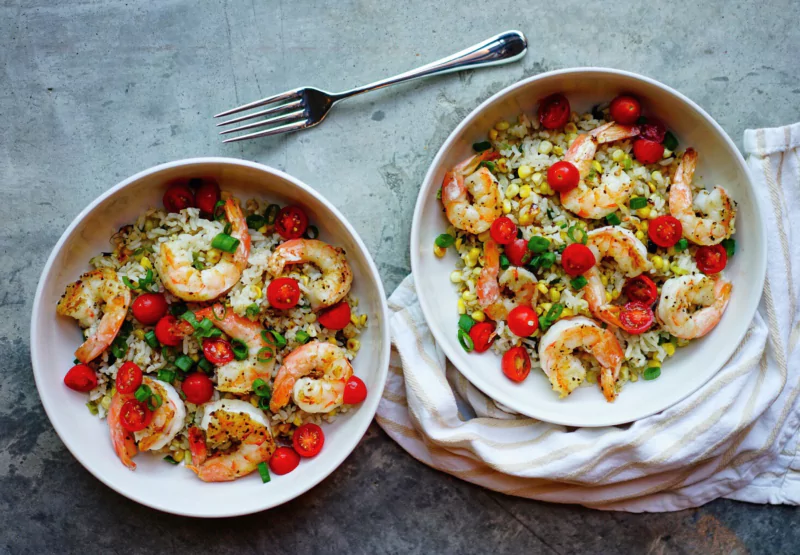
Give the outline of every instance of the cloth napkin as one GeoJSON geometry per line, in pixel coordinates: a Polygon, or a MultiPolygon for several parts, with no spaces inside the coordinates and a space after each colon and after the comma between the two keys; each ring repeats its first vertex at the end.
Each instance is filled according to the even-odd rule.
{"type": "Polygon", "coordinates": [[[759,503],[800,504],[800,460],[797,455],[800,420],[800,364],[798,310],[798,277],[793,274],[800,266],[800,154],[800,123],[785,127],[745,131],[744,144],[756,191],[760,195],[768,228],[768,271],[759,310],[743,341],[726,365],[702,388],[670,409],[626,426],[571,429],[511,413],[475,388],[448,362],[429,331],[417,298],[412,277],[407,277],[389,298],[393,351],[388,381],[376,417],[378,424],[413,457],[434,468],[498,492],[552,502],[580,504],[599,509],[644,512],[672,511],[698,506],[720,497],[759,503]]]}

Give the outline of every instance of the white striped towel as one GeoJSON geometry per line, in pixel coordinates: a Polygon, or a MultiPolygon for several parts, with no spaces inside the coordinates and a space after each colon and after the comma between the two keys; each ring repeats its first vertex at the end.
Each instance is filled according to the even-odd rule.
{"type": "Polygon", "coordinates": [[[800,364],[798,308],[798,277],[793,275],[800,266],[800,150],[800,123],[787,127],[746,131],[744,141],[749,166],[758,192],[762,197],[768,229],[768,262],[767,279],[758,312],[740,348],[722,370],[696,393],[661,413],[622,427],[570,429],[509,413],[466,381],[446,360],[426,325],[410,275],[390,297],[394,349],[389,378],[376,418],[380,426],[417,460],[442,471],[502,493],[561,503],[575,503],[608,510],[647,511],[671,511],[697,506],[719,497],[762,503],[800,504],[800,460],[796,460],[800,419],[800,364]]]}

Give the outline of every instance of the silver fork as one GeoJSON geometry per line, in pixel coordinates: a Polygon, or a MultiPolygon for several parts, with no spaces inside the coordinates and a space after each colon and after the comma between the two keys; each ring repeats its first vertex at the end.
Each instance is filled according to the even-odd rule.
{"type": "Polygon", "coordinates": [[[523,58],[527,50],[527,40],[520,31],[507,31],[455,54],[402,74],[367,85],[339,93],[329,93],[313,87],[298,88],[237,107],[213,116],[218,118],[264,106],[268,108],[231,119],[218,124],[224,126],[264,116],[269,118],[219,132],[222,135],[271,125],[269,129],[239,136],[225,140],[226,143],[306,129],[317,125],[323,121],[333,106],[341,100],[384,87],[418,78],[458,71],[504,64],[523,58]]]}

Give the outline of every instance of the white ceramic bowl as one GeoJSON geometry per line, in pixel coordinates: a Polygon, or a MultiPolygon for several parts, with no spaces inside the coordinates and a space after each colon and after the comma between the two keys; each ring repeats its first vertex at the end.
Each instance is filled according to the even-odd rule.
{"type": "Polygon", "coordinates": [[[102,195],[76,217],[55,246],[42,272],[34,303],[31,328],[31,353],[36,384],[45,409],[58,434],[72,453],[86,468],[107,485],[131,499],[160,510],[189,516],[220,517],[247,514],[279,505],[304,493],[332,473],[353,450],[367,429],[376,411],[387,374],[390,349],[386,300],[379,274],[362,240],[338,210],[314,190],[291,176],[260,164],[225,158],[197,158],[168,163],[149,169],[121,182],[102,195]],[[241,198],[262,197],[281,204],[294,203],[303,206],[324,240],[345,249],[354,274],[353,290],[360,300],[360,307],[369,317],[369,326],[361,337],[361,348],[354,362],[355,374],[364,380],[369,392],[366,402],[324,427],[326,441],[320,456],[302,461],[299,468],[285,476],[273,475],[270,483],[263,485],[257,473],[229,483],[210,484],[200,481],[186,468],[172,466],[149,454],[139,454],[135,460],[138,467],[133,473],[122,465],[112,450],[106,423],[90,415],[85,406],[86,396],[66,388],[61,380],[74,359],[73,353],[83,340],[75,320],[55,315],[56,305],[66,286],[88,270],[90,257],[109,249],[109,238],[121,225],[133,222],[147,207],[160,206],[166,183],[173,179],[193,176],[214,176],[224,189],[232,191],[241,198]]]}
{"type": "Polygon", "coordinates": [[[630,422],[661,411],[693,393],[715,374],[732,354],[744,335],[757,308],[764,281],[766,266],[766,238],[761,214],[743,158],[720,126],[696,104],[678,92],[649,78],[618,70],[591,68],[577,68],[546,73],[523,80],[497,93],[479,106],[452,132],[438,152],[421,187],[414,214],[411,238],[411,265],[422,308],[435,337],[447,356],[472,383],[492,398],[518,412],[541,420],[577,427],[605,426],[630,422]],[[492,353],[466,354],[457,341],[457,296],[449,278],[457,258],[452,248],[442,260],[431,253],[435,237],[444,231],[448,224],[436,195],[446,170],[473,153],[472,144],[486,139],[487,132],[498,120],[514,120],[521,111],[534,116],[538,100],[556,91],[566,94],[574,110],[582,113],[622,92],[634,94],[642,101],[644,112],[661,118],[676,135],[683,147],[691,145],[699,152],[698,174],[707,186],[722,183],[738,202],[736,225],[737,251],[724,273],[733,283],[732,297],[722,321],[709,335],[682,349],[663,365],[661,376],[656,381],[627,383],[614,403],[607,403],[597,387],[579,388],[566,399],[560,400],[542,371],[534,371],[521,385],[506,379],[500,369],[500,357],[492,353]]]}

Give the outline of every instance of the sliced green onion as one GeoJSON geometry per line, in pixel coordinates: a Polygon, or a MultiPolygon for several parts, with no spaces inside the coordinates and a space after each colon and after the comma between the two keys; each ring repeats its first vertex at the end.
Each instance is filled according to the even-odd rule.
{"type": "Polygon", "coordinates": [[[128,287],[133,290],[139,289],[138,288],[138,283],[131,282],[129,278],[128,277],[123,275],[122,278],[123,283],[128,287]]]}
{"type": "Polygon", "coordinates": [[[150,330],[145,333],[144,339],[150,347],[154,349],[158,348],[159,344],[158,340],[153,330],[150,330]]]}
{"type": "Polygon", "coordinates": [[[435,240],[435,245],[441,248],[447,248],[454,244],[456,238],[449,234],[440,234],[435,240]]]}
{"type": "Polygon", "coordinates": [[[169,310],[170,314],[174,316],[178,317],[184,314],[188,309],[185,303],[179,302],[170,305],[169,310]]]}
{"type": "Polygon", "coordinates": [[[539,255],[534,257],[530,260],[528,264],[531,268],[536,269],[539,267],[541,261],[542,255],[539,255]]]}
{"type": "Polygon", "coordinates": [[[178,465],[179,463],[173,457],[168,455],[163,458],[163,460],[173,465],[178,465]]]}
{"type": "Polygon", "coordinates": [[[502,254],[499,261],[500,268],[504,270],[510,267],[510,262],[506,255],[502,254]]]}
{"type": "Polygon", "coordinates": [[[573,289],[578,290],[582,289],[588,282],[584,276],[580,275],[570,281],[570,285],[571,285],[573,289]]]}
{"type": "Polygon", "coordinates": [[[474,344],[469,334],[462,329],[458,329],[458,340],[464,350],[468,353],[472,352],[474,348],[474,344]]]}
{"type": "Polygon", "coordinates": [[[479,168],[482,167],[486,167],[490,172],[494,173],[496,170],[496,165],[494,162],[490,161],[483,161],[479,164],[479,168]]]}
{"type": "Polygon", "coordinates": [[[616,212],[609,214],[606,218],[607,223],[611,225],[618,225],[622,222],[619,216],[616,212]]]}
{"type": "Polygon", "coordinates": [[[576,224],[570,227],[567,232],[568,237],[575,243],[587,244],[588,240],[588,234],[586,229],[576,224]],[[575,236],[576,232],[578,232],[578,237],[575,236]]]}
{"type": "Polygon", "coordinates": [[[646,207],[648,203],[647,198],[643,197],[631,197],[629,204],[631,210],[637,210],[646,207]]]}
{"type": "Polygon", "coordinates": [[[111,344],[111,353],[114,357],[118,359],[122,359],[127,354],[128,348],[127,342],[121,337],[119,337],[111,344]]]}
{"type": "Polygon", "coordinates": [[[649,367],[644,371],[643,376],[645,380],[653,380],[659,377],[661,373],[661,367],[649,367]]]}
{"type": "Polygon", "coordinates": [[[676,137],[671,131],[667,131],[664,138],[663,142],[663,146],[667,149],[674,152],[677,147],[679,143],[676,137]]]}
{"type": "Polygon", "coordinates": [[[240,243],[239,239],[235,238],[230,235],[224,233],[220,233],[213,238],[211,245],[213,247],[229,253],[234,253],[238,247],[240,243]]]}
{"type": "Polygon", "coordinates": [[[687,249],[688,247],[688,240],[684,238],[682,238],[674,245],[673,249],[674,248],[676,252],[681,252],[687,249]]]}
{"type": "Polygon", "coordinates": [[[246,221],[248,226],[248,228],[252,229],[257,230],[266,225],[266,219],[262,216],[257,214],[253,214],[246,217],[246,221]]]}
{"type": "Polygon", "coordinates": [[[182,319],[190,323],[194,329],[198,329],[199,323],[192,311],[188,310],[181,315],[181,319],[182,319]]]}
{"type": "Polygon", "coordinates": [[[147,400],[152,394],[151,388],[145,384],[141,384],[136,390],[134,394],[135,397],[138,401],[143,402],[147,400]]]}
{"type": "Polygon", "coordinates": [[[274,224],[277,218],[277,214],[278,214],[280,210],[280,206],[276,204],[270,204],[265,211],[265,216],[267,224],[270,225],[274,224]]]}
{"type": "Polygon", "coordinates": [[[120,328],[119,336],[127,339],[128,335],[133,331],[133,324],[129,321],[125,320],[120,328]]]}
{"type": "Polygon", "coordinates": [[[528,249],[533,252],[539,254],[547,251],[550,245],[550,240],[543,237],[538,236],[534,236],[529,240],[528,245],[528,249]]]}
{"type": "Polygon", "coordinates": [[[73,364],[76,365],[81,363],[82,362],[78,359],[76,358],[73,360],[73,364]]]}
{"type": "Polygon", "coordinates": [[[271,394],[271,390],[268,384],[263,380],[263,379],[259,378],[253,381],[252,386],[253,391],[257,396],[262,397],[269,397],[271,394]]]}
{"type": "Polygon", "coordinates": [[[204,319],[198,322],[198,328],[199,332],[200,330],[205,333],[209,332],[214,326],[213,322],[209,319],[205,318],[204,319]]]}
{"type": "Polygon", "coordinates": [[[475,152],[482,152],[491,149],[492,147],[491,143],[488,141],[483,141],[481,142],[477,142],[472,145],[475,152]]]}
{"type": "Polygon", "coordinates": [[[157,379],[171,384],[175,380],[176,374],[173,370],[160,369],[157,374],[157,379]]]}
{"type": "Polygon", "coordinates": [[[625,158],[623,165],[623,168],[626,170],[631,170],[632,168],[632,162],[631,158],[627,157],[629,158],[625,158]]]}
{"type": "Polygon", "coordinates": [[[264,462],[260,462],[257,466],[260,475],[263,483],[268,483],[271,479],[269,470],[267,464],[264,462]]]}
{"type": "Polygon", "coordinates": [[[272,349],[268,347],[264,347],[258,351],[257,356],[257,360],[260,362],[266,362],[272,359],[274,355],[274,353],[272,349]]]}
{"type": "Polygon", "coordinates": [[[306,230],[305,235],[308,239],[317,239],[319,236],[319,231],[317,227],[313,225],[309,225],[306,230]]]}
{"type": "Polygon", "coordinates": [[[555,303],[551,307],[546,314],[546,318],[552,322],[556,320],[561,316],[564,306],[559,303],[555,303]]]}
{"type": "Polygon", "coordinates": [[[188,372],[192,367],[194,365],[194,361],[187,355],[181,355],[174,361],[174,365],[184,372],[188,372]]]}
{"type": "Polygon", "coordinates": [[[212,315],[215,320],[219,321],[223,320],[226,316],[227,312],[227,308],[223,305],[218,303],[212,307],[212,315]],[[221,308],[221,312],[219,312],[219,308],[221,308]]]}
{"type": "Polygon", "coordinates": [[[728,238],[721,242],[722,246],[725,248],[727,256],[730,257],[734,256],[736,248],[736,241],[732,238],[728,238]]]}
{"type": "Polygon", "coordinates": [[[465,314],[460,316],[458,323],[459,328],[464,331],[468,333],[475,324],[475,320],[470,316],[465,314]]]}
{"type": "Polygon", "coordinates": [[[223,234],[230,235],[230,234],[232,230],[232,225],[229,221],[228,223],[226,223],[223,230],[223,234]]]}
{"type": "Polygon", "coordinates": [[[168,346],[164,346],[161,351],[162,355],[163,358],[169,362],[173,362],[175,358],[174,348],[168,346]]]}
{"type": "Polygon", "coordinates": [[[257,316],[260,312],[260,308],[258,304],[257,303],[253,303],[247,307],[246,310],[246,316],[253,318],[257,316]]]}
{"type": "Polygon", "coordinates": [[[442,196],[441,198],[442,192],[442,188],[440,187],[437,192],[437,200],[441,200],[442,196]]]}
{"type": "Polygon", "coordinates": [[[547,269],[553,266],[556,260],[556,255],[552,252],[546,252],[539,256],[538,266],[544,269],[547,269]]]}
{"type": "Polygon", "coordinates": [[[201,271],[205,269],[205,263],[199,260],[199,253],[193,251],[192,256],[192,266],[196,269],[201,271]]]}
{"type": "Polygon", "coordinates": [[[214,220],[219,221],[225,218],[225,210],[224,212],[225,201],[220,200],[214,205],[213,216],[214,220]]]}
{"type": "Polygon", "coordinates": [[[198,366],[203,372],[207,373],[211,373],[214,369],[214,367],[212,363],[207,359],[203,357],[199,360],[198,365],[198,366]]]}
{"type": "Polygon", "coordinates": [[[98,415],[98,409],[96,404],[90,401],[86,403],[86,406],[89,411],[92,415],[98,415]]]}
{"type": "Polygon", "coordinates": [[[162,404],[162,399],[160,395],[153,393],[146,401],[148,408],[152,411],[157,410],[162,404]]]}
{"type": "Polygon", "coordinates": [[[263,410],[269,410],[270,403],[270,399],[269,395],[264,397],[259,397],[258,400],[258,407],[263,410]]]}
{"type": "Polygon", "coordinates": [[[295,338],[296,341],[302,344],[304,344],[310,339],[310,335],[305,331],[301,330],[296,333],[295,338]]]}
{"type": "Polygon", "coordinates": [[[247,346],[243,341],[236,339],[232,339],[230,343],[234,356],[236,360],[245,360],[248,356],[249,351],[247,346]]]}
{"type": "Polygon", "coordinates": [[[287,342],[284,336],[278,332],[273,330],[270,330],[270,332],[273,337],[278,348],[282,348],[286,346],[287,342]]]}

